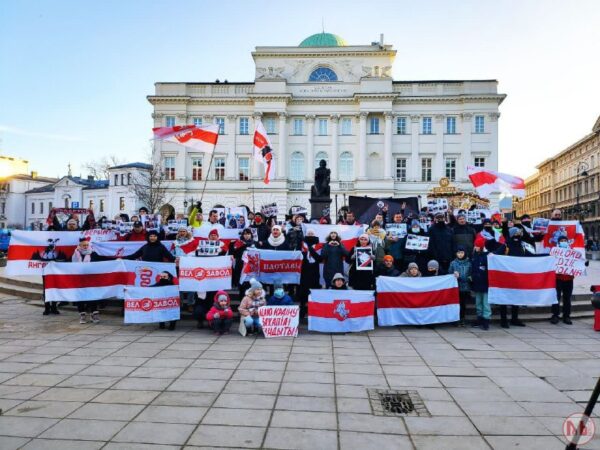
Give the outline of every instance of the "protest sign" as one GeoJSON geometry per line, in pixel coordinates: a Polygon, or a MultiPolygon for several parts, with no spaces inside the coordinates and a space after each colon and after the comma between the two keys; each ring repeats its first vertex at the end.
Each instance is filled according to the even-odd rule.
{"type": "Polygon", "coordinates": [[[385,230],[388,235],[393,238],[398,238],[398,239],[406,237],[407,233],[407,223],[390,223],[386,225],[385,230]]]}
{"type": "Polygon", "coordinates": [[[124,323],[151,323],[171,321],[180,319],[180,300],[178,286],[162,286],[160,287],[126,287],[125,292],[124,307],[125,311],[124,318],[124,323]]]}
{"type": "Polygon", "coordinates": [[[356,270],[373,271],[373,256],[372,247],[356,247],[355,250],[356,270]]]}
{"type": "Polygon", "coordinates": [[[276,203],[270,203],[272,204],[265,205],[261,207],[261,213],[266,217],[270,217],[277,216],[278,214],[278,207],[276,203]]]}
{"type": "Polygon", "coordinates": [[[544,253],[548,253],[551,248],[558,245],[558,241],[561,236],[566,236],[570,247],[573,248],[585,248],[585,241],[584,232],[580,222],[575,220],[567,221],[557,221],[551,220],[548,224],[547,231],[543,238],[542,243],[544,253]]]}
{"type": "Polygon", "coordinates": [[[87,238],[92,242],[114,241],[118,239],[118,234],[114,230],[108,229],[90,229],[81,232],[81,237],[87,238]]]}
{"type": "Polygon", "coordinates": [[[421,236],[412,234],[408,234],[405,248],[409,250],[418,250],[422,251],[428,249],[429,240],[429,236],[421,236]]]}
{"type": "Polygon", "coordinates": [[[358,222],[363,223],[370,223],[372,219],[387,206],[387,217],[391,219],[397,213],[403,213],[405,217],[412,213],[417,214],[419,211],[418,197],[396,198],[373,198],[369,197],[349,196],[349,209],[353,211],[358,222]]]}
{"type": "Polygon", "coordinates": [[[299,306],[266,306],[258,309],[259,319],[265,338],[282,337],[295,337],[298,335],[299,317],[299,306]]]}
{"type": "Polygon", "coordinates": [[[181,290],[190,292],[195,291],[205,292],[231,289],[232,283],[232,256],[203,257],[180,257],[179,268],[180,286],[181,290]]]}
{"type": "Polygon", "coordinates": [[[188,223],[186,219],[181,219],[183,220],[169,220],[166,226],[165,227],[165,232],[168,234],[172,234],[177,233],[180,227],[186,227],[187,229],[188,223]]]}
{"type": "Polygon", "coordinates": [[[532,224],[534,232],[538,232],[544,235],[547,231],[550,220],[551,219],[543,218],[534,218],[532,224]]]}
{"type": "Polygon", "coordinates": [[[306,215],[308,214],[308,210],[306,208],[299,206],[292,206],[290,210],[292,216],[293,215],[306,215]]]}
{"type": "Polygon", "coordinates": [[[557,247],[550,248],[550,255],[556,257],[556,273],[564,275],[575,276],[585,275],[586,270],[585,265],[586,258],[585,257],[585,253],[583,249],[572,249],[557,247]]]}
{"type": "Polygon", "coordinates": [[[445,198],[427,198],[427,205],[429,212],[433,214],[442,213],[446,213],[448,210],[448,200],[445,198]]]}
{"type": "Polygon", "coordinates": [[[199,240],[198,245],[196,249],[196,256],[218,256],[224,250],[223,246],[224,246],[223,242],[219,240],[215,241],[205,240],[199,240]]]}

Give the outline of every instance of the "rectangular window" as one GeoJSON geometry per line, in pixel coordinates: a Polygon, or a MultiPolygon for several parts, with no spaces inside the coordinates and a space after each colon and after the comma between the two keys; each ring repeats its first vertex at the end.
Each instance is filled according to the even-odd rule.
{"type": "Polygon", "coordinates": [[[100,199],[99,208],[99,212],[102,213],[104,212],[105,204],[105,203],[104,199],[100,199]]]}
{"type": "Polygon", "coordinates": [[[404,158],[400,158],[396,159],[396,181],[405,182],[406,182],[407,162],[408,161],[404,158]]]}
{"type": "Polygon", "coordinates": [[[121,184],[121,185],[125,185],[125,174],[121,174],[120,178],[121,184]]]}
{"type": "Polygon", "coordinates": [[[248,135],[249,133],[249,119],[246,117],[241,117],[239,120],[239,134],[242,135],[248,135]]]}
{"type": "Polygon", "coordinates": [[[484,116],[475,116],[475,133],[484,133],[485,129],[484,122],[484,116]]]}
{"type": "Polygon", "coordinates": [[[483,157],[475,157],[474,160],[474,166],[477,167],[485,167],[485,158],[483,157]]]}
{"type": "Polygon", "coordinates": [[[238,164],[239,180],[242,181],[248,181],[249,179],[249,158],[245,157],[240,157],[238,160],[238,164]]]}
{"type": "Polygon", "coordinates": [[[426,182],[430,182],[432,178],[432,159],[430,158],[423,158],[421,161],[422,170],[421,181],[426,182]]]}
{"type": "Polygon", "coordinates": [[[327,135],[327,131],[328,121],[329,120],[321,118],[319,119],[318,120],[318,134],[321,136],[325,136],[327,135]]]}
{"type": "Polygon", "coordinates": [[[93,209],[94,207],[94,202],[91,198],[89,201],[89,205],[88,209],[93,209]]]}
{"type": "Polygon", "coordinates": [[[175,126],[175,116],[166,116],[165,119],[165,123],[167,127],[171,127],[175,126]]]}
{"type": "Polygon", "coordinates": [[[133,174],[129,173],[127,175],[127,184],[130,185],[132,184],[132,175],[133,174]]]}
{"type": "Polygon", "coordinates": [[[369,134],[379,134],[379,118],[375,117],[371,117],[369,120],[369,134]]]}
{"type": "Polygon", "coordinates": [[[35,214],[35,204],[33,201],[31,204],[31,214],[35,214]]]}
{"type": "Polygon", "coordinates": [[[165,157],[163,161],[164,173],[166,181],[167,180],[174,180],[175,178],[175,157],[165,157]]]}
{"type": "Polygon", "coordinates": [[[192,158],[192,179],[193,181],[197,181],[202,180],[202,174],[203,158],[199,157],[195,158],[192,158]]]}
{"type": "Polygon", "coordinates": [[[219,133],[220,135],[224,135],[225,133],[225,118],[223,117],[216,117],[215,120],[215,124],[219,126],[219,133]]]}
{"type": "Polygon", "coordinates": [[[194,117],[193,120],[193,124],[198,127],[202,126],[203,122],[203,121],[202,117],[194,117]]]}
{"type": "Polygon", "coordinates": [[[300,118],[295,118],[293,122],[294,123],[293,127],[293,134],[296,135],[303,135],[304,133],[304,120],[300,118]]]}
{"type": "Polygon", "coordinates": [[[40,214],[43,214],[44,212],[44,203],[42,202],[40,202],[40,214]]]}
{"type": "Polygon", "coordinates": [[[445,163],[445,177],[446,177],[451,181],[455,181],[456,179],[456,162],[457,162],[456,158],[446,158],[445,163]]]}
{"type": "Polygon", "coordinates": [[[422,122],[422,134],[432,134],[432,118],[430,117],[423,117],[422,122]]]}
{"type": "Polygon", "coordinates": [[[6,211],[6,202],[2,202],[0,206],[0,214],[4,215],[6,211]]]}
{"type": "Polygon", "coordinates": [[[265,119],[264,124],[267,134],[276,134],[276,122],[274,118],[270,117],[265,119]]]}
{"type": "Polygon", "coordinates": [[[116,186],[118,185],[118,181],[119,179],[118,174],[115,174],[114,177],[114,185],[116,186]]]}
{"type": "Polygon", "coordinates": [[[341,133],[343,135],[351,135],[352,133],[352,119],[350,118],[343,118],[342,120],[341,133]]]}
{"type": "Polygon", "coordinates": [[[456,117],[447,117],[446,120],[446,133],[449,134],[456,134],[456,117]]]}
{"type": "Polygon", "coordinates": [[[120,211],[124,211],[125,209],[125,198],[123,197],[119,197],[119,209],[120,211]]]}
{"type": "Polygon", "coordinates": [[[49,207],[48,205],[49,211],[52,209],[53,205],[53,203],[51,202],[49,202],[49,207]]]}
{"type": "Polygon", "coordinates": [[[215,169],[215,180],[224,180],[225,176],[225,158],[223,157],[218,157],[214,159],[215,169]]]}
{"type": "Polygon", "coordinates": [[[398,117],[397,119],[396,126],[396,130],[397,134],[402,135],[408,134],[407,133],[407,118],[405,117],[398,117]]]}

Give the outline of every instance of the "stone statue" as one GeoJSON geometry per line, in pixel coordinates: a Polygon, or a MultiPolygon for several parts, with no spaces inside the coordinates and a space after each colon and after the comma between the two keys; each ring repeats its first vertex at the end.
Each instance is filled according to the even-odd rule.
{"type": "Polygon", "coordinates": [[[311,188],[311,199],[330,199],[330,175],[331,171],[326,166],[326,161],[322,159],[319,163],[319,167],[315,169],[315,179],[314,184],[311,188]]]}

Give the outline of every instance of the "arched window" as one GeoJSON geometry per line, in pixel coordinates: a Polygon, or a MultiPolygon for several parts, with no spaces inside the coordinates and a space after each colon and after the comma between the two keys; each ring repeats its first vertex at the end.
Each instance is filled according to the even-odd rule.
{"type": "Polygon", "coordinates": [[[325,160],[327,164],[328,167],[329,165],[328,154],[325,152],[318,152],[315,157],[314,167],[315,169],[318,167],[321,160],[325,160]]]}
{"type": "Polygon", "coordinates": [[[340,155],[339,166],[339,181],[352,181],[354,178],[353,157],[350,152],[344,152],[340,155]]]}
{"type": "Polygon", "coordinates": [[[304,155],[300,152],[295,152],[291,154],[290,163],[290,179],[293,181],[304,181],[304,155]]]}
{"type": "Polygon", "coordinates": [[[329,68],[325,67],[319,67],[312,72],[309,77],[309,82],[331,82],[338,81],[338,78],[335,72],[329,68]]]}

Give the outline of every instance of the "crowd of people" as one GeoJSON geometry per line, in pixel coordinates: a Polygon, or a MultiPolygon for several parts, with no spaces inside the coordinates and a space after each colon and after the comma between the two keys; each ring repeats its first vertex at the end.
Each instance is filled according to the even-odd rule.
{"type": "MultiPolygon", "coordinates": [[[[281,224],[274,217],[267,217],[260,212],[248,212],[247,218],[249,225],[241,230],[239,239],[226,242],[220,238],[223,228],[217,210],[211,210],[204,216],[201,203],[196,203],[187,214],[188,226],[180,226],[176,232],[146,228],[144,218],[150,212],[144,207],[133,217],[133,229],[119,238],[125,241],[141,241],[146,242],[136,252],[123,258],[153,262],[178,262],[180,257],[189,254],[189,245],[194,242],[192,228],[208,223],[212,227],[207,239],[200,241],[195,250],[195,256],[211,256],[230,255],[234,258],[232,285],[239,290],[241,302],[238,310],[241,320],[250,334],[259,332],[258,308],[265,305],[300,304],[301,318],[306,316],[308,298],[311,288],[376,290],[376,277],[428,277],[453,274],[457,279],[460,296],[460,319],[457,326],[465,326],[466,306],[474,300],[477,316],[472,326],[489,329],[492,312],[487,296],[488,288],[487,256],[491,254],[536,257],[535,244],[543,239],[543,234],[533,230],[531,217],[527,215],[509,221],[497,215],[481,220],[479,224],[468,224],[466,212],[439,212],[432,214],[425,208],[417,213],[396,212],[389,218],[384,206],[367,225],[360,224],[352,210],[346,210],[337,220],[337,224],[363,227],[354,248],[346,248],[337,231],[330,231],[324,242],[320,241],[305,214],[291,215],[281,224]],[[300,285],[263,285],[257,281],[240,282],[244,251],[252,248],[275,250],[296,250],[303,253],[300,285]],[[356,248],[369,250],[371,270],[360,270],[356,248]],[[428,237],[428,245],[422,249],[406,248],[411,236],[428,237]],[[161,243],[162,238],[175,241],[174,251],[169,251],[161,243]],[[404,233],[398,233],[398,226],[403,224],[404,233]]],[[[205,320],[217,335],[229,332],[233,316],[229,296],[225,291],[213,292],[181,292],[182,307],[191,309],[199,327],[204,327],[205,320]]],[[[570,316],[573,276],[557,275],[556,290],[559,303],[552,307],[551,323],[572,324],[570,316]],[[560,305],[562,299],[562,318],[560,305]]],[[[519,306],[510,306],[510,319],[507,306],[499,306],[500,327],[526,326],[519,316],[519,306]]],[[[101,260],[86,239],[82,239],[71,259],[75,262],[89,262],[101,260]]],[[[98,302],[78,302],[81,323],[87,323],[87,312],[92,322],[99,322],[98,302]]],[[[63,226],[53,222],[51,229],[73,231],[81,229],[77,217],[70,217],[63,226]]],[[[565,236],[558,236],[558,246],[569,248],[569,239],[565,236]]],[[[44,314],[58,313],[56,305],[48,302],[44,314]]],[[[552,212],[552,220],[562,220],[561,210],[552,212]]],[[[317,223],[331,224],[330,217],[320,219],[317,223]]],[[[167,274],[164,283],[172,282],[173,274],[167,274]]],[[[102,220],[92,225],[86,220],[87,226],[101,227],[102,220]]],[[[173,321],[168,328],[176,328],[173,321]]],[[[364,263],[362,255],[360,265],[364,263]]]]}

